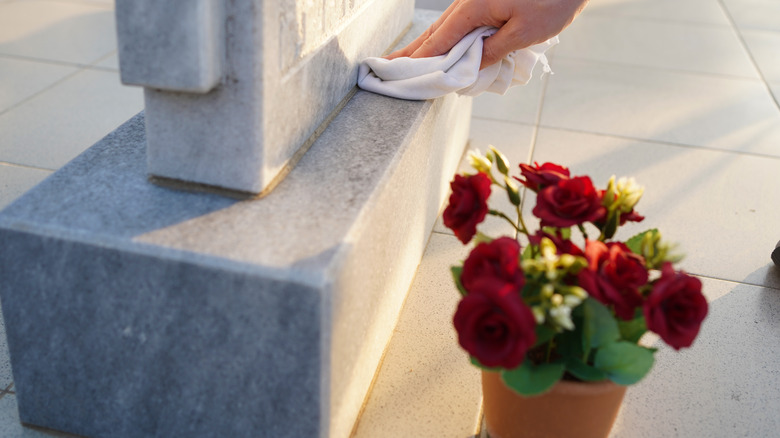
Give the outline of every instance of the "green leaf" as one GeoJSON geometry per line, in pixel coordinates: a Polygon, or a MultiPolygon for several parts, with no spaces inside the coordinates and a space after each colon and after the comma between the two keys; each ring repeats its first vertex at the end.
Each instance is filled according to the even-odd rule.
{"type": "Polygon", "coordinates": [[[654,234],[659,233],[658,229],[649,229],[632,237],[624,243],[633,253],[637,254],[642,255],[641,246],[642,241],[645,235],[649,233],[654,234]]]}
{"type": "Polygon", "coordinates": [[[536,341],[533,347],[536,347],[540,345],[548,343],[556,334],[556,331],[552,328],[551,328],[546,325],[537,325],[535,330],[536,336],[536,341]]]}
{"type": "Polygon", "coordinates": [[[599,348],[595,355],[594,366],[606,373],[611,380],[616,383],[622,385],[629,385],[639,382],[650,370],[654,362],[653,352],[645,348],[629,342],[623,341],[619,341],[611,344],[607,344],[599,348]]]}
{"type": "Polygon", "coordinates": [[[629,321],[619,320],[618,325],[622,339],[633,343],[637,343],[644,333],[647,331],[646,322],[643,316],[640,316],[629,321]]]}
{"type": "Polygon", "coordinates": [[[481,243],[489,243],[495,240],[491,237],[485,234],[478,230],[472,241],[475,246],[481,243]]]}
{"type": "Polygon", "coordinates": [[[470,362],[477,367],[488,371],[493,371],[497,372],[501,370],[501,368],[499,367],[488,367],[480,363],[478,359],[473,356],[470,356],[470,362]]]}
{"type": "Polygon", "coordinates": [[[577,357],[569,357],[566,361],[566,370],[571,374],[583,381],[599,381],[609,378],[605,372],[587,364],[577,357]]]}
{"type": "Polygon", "coordinates": [[[461,266],[452,266],[451,271],[454,282],[457,288],[462,296],[466,296],[468,293],[463,286],[460,279],[463,269],[461,266]]]}
{"type": "Polygon", "coordinates": [[[533,252],[532,247],[531,245],[527,245],[523,250],[522,254],[521,255],[521,260],[527,260],[533,258],[533,252]]]}
{"type": "Polygon", "coordinates": [[[605,306],[591,297],[589,297],[582,303],[583,311],[583,351],[588,352],[592,348],[597,348],[603,345],[614,342],[620,338],[620,331],[613,315],[605,306]]]}
{"type": "Polygon", "coordinates": [[[547,391],[562,377],[566,367],[563,362],[546,363],[538,365],[533,365],[527,358],[519,367],[512,370],[505,370],[501,372],[502,379],[505,384],[519,394],[526,396],[538,395],[547,391]]]}

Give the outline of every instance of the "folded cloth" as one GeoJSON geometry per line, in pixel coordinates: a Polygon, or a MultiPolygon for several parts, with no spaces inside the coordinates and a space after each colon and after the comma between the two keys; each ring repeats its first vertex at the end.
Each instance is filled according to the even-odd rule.
{"type": "Polygon", "coordinates": [[[544,52],[559,42],[557,36],[537,45],[511,52],[500,61],[481,70],[479,69],[482,56],[483,40],[496,33],[497,29],[493,27],[483,26],[471,32],[462,39],[446,54],[427,58],[414,58],[404,57],[391,60],[375,57],[365,59],[359,67],[358,86],[362,89],[397,98],[412,100],[424,100],[440,97],[452,92],[464,95],[475,96],[487,91],[503,95],[511,86],[527,84],[531,78],[534,67],[539,60],[543,64],[545,72],[551,72],[544,52]]]}

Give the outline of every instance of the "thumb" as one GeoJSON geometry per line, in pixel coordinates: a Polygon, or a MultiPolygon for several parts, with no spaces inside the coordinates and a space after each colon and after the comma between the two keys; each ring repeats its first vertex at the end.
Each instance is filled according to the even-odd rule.
{"type": "Polygon", "coordinates": [[[485,39],[483,43],[483,51],[480,69],[487,67],[496,63],[502,59],[508,54],[514,50],[524,48],[509,22],[503,26],[493,35],[485,39]]]}

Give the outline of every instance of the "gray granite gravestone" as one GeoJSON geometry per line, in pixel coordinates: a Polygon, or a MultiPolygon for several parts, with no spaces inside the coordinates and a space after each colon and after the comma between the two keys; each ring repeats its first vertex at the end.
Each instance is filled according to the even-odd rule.
{"type": "Polygon", "coordinates": [[[287,0],[116,0],[120,68],[123,83],[144,86],[149,170],[154,176],[253,193],[267,193],[294,165],[310,145],[317,128],[338,109],[353,88],[359,60],[380,54],[393,44],[411,22],[414,0],[342,0],[327,2],[287,0]]]}
{"type": "MultiPolygon", "coordinates": [[[[470,116],[470,99],[453,95],[427,102],[401,101],[357,90],[321,132],[288,175],[265,198],[232,198],[200,191],[176,190],[149,182],[147,164],[153,154],[150,106],[0,213],[0,292],[21,422],[90,437],[349,437],[368,391],[465,144],[470,116]]],[[[437,17],[420,11],[401,45],[420,33],[437,17]]],[[[241,150],[228,147],[211,157],[213,165],[243,157],[241,150]]],[[[203,123],[204,134],[230,136],[231,131],[192,116],[203,123]]],[[[197,107],[196,93],[175,91],[170,96],[197,107]]],[[[208,75],[191,75],[194,89],[210,82],[208,75]]],[[[247,0],[225,2],[229,35],[231,8],[247,0]]],[[[192,0],[193,4],[214,7],[210,0],[192,0]]],[[[199,61],[176,67],[199,70],[199,61]]],[[[175,130],[179,122],[174,116],[167,119],[175,130]]]]}

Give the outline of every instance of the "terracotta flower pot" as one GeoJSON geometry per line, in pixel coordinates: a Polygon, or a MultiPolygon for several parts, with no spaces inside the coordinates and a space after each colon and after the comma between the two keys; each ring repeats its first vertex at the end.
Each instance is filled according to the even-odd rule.
{"type": "Polygon", "coordinates": [[[626,388],[610,381],[588,382],[559,381],[549,392],[537,396],[523,397],[506,387],[500,378],[499,373],[482,371],[483,399],[485,420],[488,433],[491,438],[523,438],[542,437],[549,438],[603,438],[607,437],[618,413],[626,388]]]}

